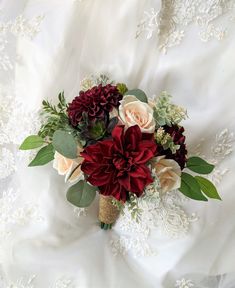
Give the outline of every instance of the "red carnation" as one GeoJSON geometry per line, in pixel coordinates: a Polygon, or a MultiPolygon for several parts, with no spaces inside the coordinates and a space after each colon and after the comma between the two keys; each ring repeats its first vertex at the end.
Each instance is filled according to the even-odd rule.
{"type": "Polygon", "coordinates": [[[81,166],[81,170],[88,176],[87,181],[93,185],[98,186],[101,194],[106,195],[111,195],[117,199],[125,202],[130,192],[134,193],[139,197],[143,192],[145,187],[149,184],[153,182],[149,168],[146,166],[147,162],[155,156],[157,148],[157,146],[150,134],[142,134],[138,126],[133,126],[129,128],[124,133],[124,126],[116,126],[112,133],[112,139],[98,142],[85,148],[81,155],[85,158],[81,166]]]}
{"type": "Polygon", "coordinates": [[[185,165],[185,164],[187,160],[186,155],[187,157],[187,151],[185,143],[185,136],[183,135],[184,129],[185,128],[175,125],[174,125],[170,127],[168,126],[164,126],[164,130],[168,133],[170,134],[173,139],[173,140],[176,145],[180,145],[180,148],[175,152],[177,153],[173,154],[172,153],[170,149],[164,151],[165,155],[166,153],[166,158],[173,159],[180,165],[181,169],[184,169],[185,165]]]}
{"type": "Polygon", "coordinates": [[[119,102],[122,98],[122,96],[119,92],[116,86],[110,84],[103,86],[100,84],[99,86],[95,86],[87,91],[80,91],[79,96],[75,97],[73,101],[69,105],[67,110],[70,121],[72,125],[76,127],[83,117],[84,111],[87,115],[89,120],[97,119],[104,119],[107,114],[115,107],[119,107],[119,102]]]}

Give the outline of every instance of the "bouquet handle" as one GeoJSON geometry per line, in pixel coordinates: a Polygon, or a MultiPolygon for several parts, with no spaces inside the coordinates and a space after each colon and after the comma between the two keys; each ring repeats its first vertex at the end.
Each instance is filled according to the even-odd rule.
{"type": "Polygon", "coordinates": [[[101,224],[101,228],[105,230],[111,229],[113,224],[114,224],[118,217],[120,213],[120,212],[117,207],[113,205],[112,200],[115,199],[111,196],[105,196],[100,194],[99,203],[99,219],[101,224]]]}

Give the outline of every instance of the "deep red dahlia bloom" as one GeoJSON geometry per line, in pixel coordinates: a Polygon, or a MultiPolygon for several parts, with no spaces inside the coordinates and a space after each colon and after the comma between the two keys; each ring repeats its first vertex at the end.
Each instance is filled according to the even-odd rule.
{"type": "Polygon", "coordinates": [[[124,133],[124,126],[116,126],[112,133],[112,139],[98,142],[85,148],[81,155],[85,158],[81,166],[81,170],[88,176],[87,181],[93,185],[98,186],[101,194],[106,195],[111,195],[117,199],[125,202],[130,192],[135,193],[138,197],[142,194],[145,187],[149,184],[153,182],[149,168],[146,166],[147,162],[155,156],[157,150],[157,146],[153,139],[152,135],[142,134],[139,127],[137,125],[129,128],[124,133]]]}
{"type": "Polygon", "coordinates": [[[174,125],[170,127],[168,126],[164,126],[164,130],[168,133],[170,134],[173,139],[173,140],[176,145],[180,145],[180,148],[175,152],[177,153],[173,154],[172,153],[170,149],[164,151],[166,154],[166,158],[174,159],[180,165],[181,169],[184,169],[186,161],[187,161],[187,151],[185,143],[185,136],[183,135],[184,129],[184,127],[176,126],[178,125],[174,125]]]}
{"type": "Polygon", "coordinates": [[[87,91],[80,91],[79,96],[75,97],[73,101],[69,105],[67,110],[70,121],[72,125],[76,127],[82,119],[83,112],[87,113],[88,118],[89,120],[98,119],[104,119],[106,113],[106,115],[115,107],[119,107],[119,102],[122,98],[122,96],[119,92],[116,86],[110,84],[103,86],[100,84],[99,86],[95,86],[87,91]]]}

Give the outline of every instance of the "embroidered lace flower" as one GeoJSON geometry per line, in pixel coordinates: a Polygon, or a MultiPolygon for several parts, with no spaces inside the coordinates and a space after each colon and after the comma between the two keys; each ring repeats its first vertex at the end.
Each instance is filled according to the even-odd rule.
{"type": "MultiPolygon", "coordinates": [[[[0,161],[0,179],[4,179],[13,173],[16,169],[16,162],[15,157],[17,153],[12,151],[15,149],[10,148],[10,144],[19,145],[24,137],[29,133],[34,133],[40,125],[39,115],[38,115],[37,111],[27,111],[23,105],[16,99],[12,87],[7,88],[7,87],[0,86],[0,161]],[[17,127],[17,129],[14,128],[17,127]]],[[[30,156],[25,153],[24,156],[28,158],[30,156]]],[[[18,156],[23,156],[23,154],[18,156]]]]}
{"type": "Polygon", "coordinates": [[[194,287],[194,286],[193,282],[189,279],[182,278],[181,280],[177,280],[175,286],[177,288],[189,288],[194,287]]]}
{"type": "Polygon", "coordinates": [[[36,275],[34,275],[32,276],[27,279],[23,278],[23,277],[17,280],[15,281],[17,282],[11,282],[5,287],[8,288],[35,288],[34,282],[36,277],[36,275]]]}
{"type": "MultiPolygon", "coordinates": [[[[32,40],[37,34],[39,31],[40,25],[43,19],[43,16],[37,16],[29,20],[24,17],[23,15],[19,15],[13,20],[11,20],[7,22],[1,22],[0,20],[0,69],[6,70],[13,69],[13,63],[10,58],[10,57],[7,52],[7,48],[10,43],[7,39],[8,34],[10,33],[14,35],[16,37],[24,37],[28,38],[32,40]]],[[[0,16],[1,18],[1,13],[0,16]]]]}
{"type": "MultiPolygon", "coordinates": [[[[4,278],[0,272],[0,285],[2,282],[4,286],[1,286],[1,288],[34,288],[38,287],[37,283],[37,279],[43,275],[34,275],[27,277],[21,277],[14,281],[9,280],[5,279],[4,278]]],[[[44,287],[53,288],[74,288],[78,287],[74,284],[74,281],[70,278],[66,277],[62,276],[64,277],[60,277],[52,282],[55,282],[52,284],[50,283],[44,287]]]]}
{"type": "Polygon", "coordinates": [[[11,231],[14,225],[24,225],[31,222],[31,221],[35,222],[42,222],[43,218],[37,205],[32,203],[22,203],[20,206],[20,201],[23,201],[20,198],[20,192],[12,189],[14,188],[10,188],[7,190],[3,191],[0,200],[0,212],[1,210],[0,219],[0,230],[1,238],[3,239],[11,235],[11,231]]]}
{"type": "Polygon", "coordinates": [[[234,134],[235,133],[231,132],[226,128],[219,132],[217,133],[209,151],[207,153],[203,153],[203,145],[206,139],[202,138],[198,144],[198,145],[191,147],[189,147],[191,156],[192,155],[197,155],[203,157],[209,161],[210,162],[216,165],[216,166],[213,172],[209,175],[209,179],[211,179],[215,184],[219,184],[222,180],[225,174],[229,172],[228,168],[221,165],[224,159],[228,156],[233,152],[233,146],[235,141],[234,134]]]}
{"type": "Polygon", "coordinates": [[[72,279],[65,277],[60,277],[60,278],[56,280],[56,281],[52,286],[51,284],[50,288],[75,288],[74,281],[72,279]]]}
{"type": "Polygon", "coordinates": [[[121,232],[121,236],[112,238],[111,245],[114,255],[127,253],[127,251],[133,253],[134,257],[154,255],[156,252],[149,244],[148,239],[152,231],[158,231],[161,233],[173,238],[177,238],[182,237],[187,234],[193,222],[197,221],[197,215],[193,212],[190,216],[182,207],[183,203],[188,199],[176,192],[174,194],[173,192],[164,194],[160,197],[159,193],[156,193],[153,185],[149,185],[146,197],[138,198],[138,204],[139,214],[134,222],[132,212],[126,207],[115,225],[114,229],[121,232]]]}
{"type": "Polygon", "coordinates": [[[208,1],[200,0],[163,0],[161,9],[157,11],[153,8],[144,12],[144,18],[139,22],[136,37],[139,37],[143,32],[147,33],[147,39],[150,39],[155,33],[158,38],[158,48],[165,53],[170,48],[180,44],[184,38],[190,25],[195,25],[198,29],[198,35],[202,42],[206,42],[213,39],[222,40],[229,31],[228,24],[234,25],[231,21],[233,18],[235,6],[235,2],[232,0],[221,1],[215,0],[208,1]],[[225,19],[223,27],[221,23],[221,18],[225,19]]]}

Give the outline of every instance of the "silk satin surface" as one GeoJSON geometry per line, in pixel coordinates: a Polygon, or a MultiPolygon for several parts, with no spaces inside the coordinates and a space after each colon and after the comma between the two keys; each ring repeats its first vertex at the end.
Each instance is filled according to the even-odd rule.
{"type": "MultiPolygon", "coordinates": [[[[135,33],[144,11],[153,5],[157,10],[161,8],[161,1],[113,0],[86,0],[82,1],[62,0],[43,0],[17,1],[0,1],[3,16],[7,19],[22,13],[28,19],[38,15],[44,16],[40,26],[40,30],[32,40],[17,37],[16,48],[17,60],[14,64],[14,84],[16,88],[16,98],[22,102],[26,110],[39,109],[43,99],[57,100],[58,93],[63,90],[68,101],[78,94],[81,80],[88,75],[103,73],[118,82],[124,82],[131,88],[140,87],[151,97],[165,90],[172,94],[174,102],[187,108],[189,117],[184,123],[188,143],[191,147],[196,146],[204,137],[203,152],[204,156],[214,143],[216,134],[226,128],[234,132],[235,122],[234,112],[235,70],[235,25],[231,22],[230,33],[221,41],[214,40],[207,43],[200,42],[193,26],[187,27],[187,35],[181,44],[170,49],[164,54],[158,50],[158,36],[147,41],[143,35],[135,40],[135,33]]],[[[73,213],[73,208],[65,199],[67,185],[50,164],[44,167],[28,168],[26,162],[17,161],[17,170],[12,177],[12,181],[21,187],[23,201],[33,200],[39,206],[44,220],[17,229],[12,240],[4,243],[1,262],[3,278],[3,287],[34,287],[38,288],[57,287],[108,288],[129,287],[142,288],[175,287],[176,280],[180,279],[186,275],[197,275],[201,278],[224,274],[228,281],[217,287],[228,288],[235,287],[235,224],[235,180],[234,176],[235,166],[234,154],[230,154],[221,165],[230,169],[217,187],[223,200],[204,203],[189,200],[183,204],[190,211],[196,211],[199,219],[191,227],[187,235],[176,239],[172,239],[163,235],[157,229],[152,229],[148,240],[156,255],[134,257],[132,251],[114,256],[110,242],[113,236],[121,236],[123,232],[117,228],[107,232],[100,230],[97,221],[98,203],[96,199],[84,217],[76,218],[73,213]],[[61,277],[73,278],[73,286],[56,286],[55,280],[61,277]],[[22,278],[27,279],[31,274],[36,276],[27,286],[8,286],[22,278]]],[[[214,288],[213,284],[207,284],[213,286],[194,286],[214,288]]]]}

